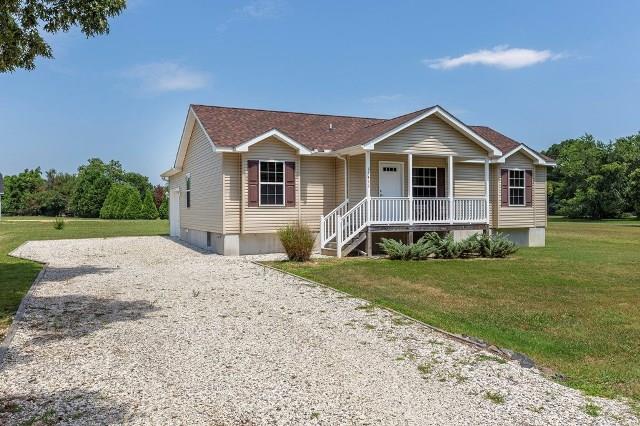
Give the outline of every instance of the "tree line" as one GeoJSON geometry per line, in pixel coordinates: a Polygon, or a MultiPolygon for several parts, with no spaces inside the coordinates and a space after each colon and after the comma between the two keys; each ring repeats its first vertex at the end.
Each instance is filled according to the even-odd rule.
{"type": "Polygon", "coordinates": [[[606,143],[596,139],[591,135],[587,134],[579,138],[566,140],[552,146],[543,152],[557,161],[557,167],[550,170],[548,177],[548,199],[549,213],[575,218],[586,218],[595,219],[618,218],[634,215],[640,218],[640,133],[633,135],[619,138],[606,143]]]}
{"type": "Polygon", "coordinates": [[[45,172],[44,177],[41,168],[29,169],[12,176],[5,176],[5,193],[2,199],[2,211],[12,215],[35,215],[56,216],[63,215],[90,218],[119,219],[147,219],[168,218],[168,201],[166,195],[167,188],[162,185],[153,186],[147,177],[138,173],[125,171],[119,161],[104,162],[97,158],[92,158],[85,164],[80,166],[76,174],[62,173],[52,169],[45,172]]]}

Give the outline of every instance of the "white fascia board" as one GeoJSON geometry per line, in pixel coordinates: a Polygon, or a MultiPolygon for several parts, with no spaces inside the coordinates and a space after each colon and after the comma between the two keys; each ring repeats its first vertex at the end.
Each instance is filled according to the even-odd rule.
{"type": "Polygon", "coordinates": [[[519,151],[523,151],[527,156],[535,160],[537,165],[553,166],[552,167],[556,166],[556,163],[547,161],[535,152],[523,144],[522,144],[505,154],[503,156],[496,160],[496,163],[505,163],[506,159],[519,151]]]}
{"type": "Polygon", "coordinates": [[[295,149],[302,155],[310,155],[312,151],[288,136],[276,129],[273,129],[247,141],[235,147],[235,152],[247,152],[250,146],[269,138],[274,137],[279,140],[289,145],[295,149]]]}
{"type": "Polygon", "coordinates": [[[180,172],[182,170],[178,168],[172,168],[164,172],[159,176],[163,177],[170,177],[180,172]]]}
{"type": "Polygon", "coordinates": [[[449,113],[438,106],[436,106],[417,117],[389,131],[362,145],[365,150],[373,150],[375,145],[376,144],[432,115],[436,115],[465,135],[486,149],[492,156],[501,156],[502,152],[496,147],[473,131],[449,113]]]}
{"type": "Polygon", "coordinates": [[[211,139],[201,122],[191,107],[190,106],[181,137],[179,147],[174,164],[174,168],[182,169],[183,164],[194,127],[197,125],[201,127],[208,141],[213,152],[218,150],[211,139]]]}

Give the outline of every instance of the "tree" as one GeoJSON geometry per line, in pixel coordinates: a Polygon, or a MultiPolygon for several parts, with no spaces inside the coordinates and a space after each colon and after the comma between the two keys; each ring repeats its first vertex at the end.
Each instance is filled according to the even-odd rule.
{"type": "Polygon", "coordinates": [[[163,202],[165,198],[165,195],[168,190],[166,186],[164,185],[155,185],[153,189],[153,192],[154,202],[157,208],[159,209],[163,202]]]}
{"type": "Polygon", "coordinates": [[[66,198],[60,193],[54,190],[46,190],[28,194],[25,200],[25,205],[26,209],[23,214],[35,215],[54,216],[58,216],[65,212],[67,204],[66,198]]]}
{"type": "Polygon", "coordinates": [[[71,0],[63,1],[41,0],[3,0],[0,9],[0,72],[11,72],[19,68],[30,70],[35,69],[35,59],[38,57],[53,58],[52,49],[42,36],[44,32],[52,34],[62,31],[66,32],[76,25],[88,37],[92,37],[110,32],[108,19],[118,15],[126,8],[126,0],[71,0]]]}
{"type": "Polygon", "coordinates": [[[152,193],[151,191],[147,190],[142,201],[142,206],[140,216],[141,219],[147,219],[151,220],[153,219],[157,219],[159,216],[158,210],[155,205],[152,193]]]}
{"type": "Polygon", "coordinates": [[[137,219],[141,218],[142,205],[141,200],[139,194],[137,190],[131,186],[128,186],[127,195],[127,203],[122,215],[122,219],[137,219]]]}
{"type": "Polygon", "coordinates": [[[165,197],[163,200],[161,205],[158,210],[159,210],[159,215],[160,219],[167,219],[169,218],[169,214],[168,197],[165,197]]]}
{"type": "Polygon", "coordinates": [[[35,169],[26,169],[22,172],[13,176],[6,176],[4,179],[5,189],[5,193],[2,198],[2,210],[10,214],[28,214],[29,208],[26,200],[33,194],[43,189],[44,185],[41,169],[39,167],[35,169]]]}
{"type": "Polygon", "coordinates": [[[629,178],[629,182],[627,196],[633,212],[640,219],[640,167],[630,174],[629,178]]]}
{"type": "Polygon", "coordinates": [[[75,215],[82,217],[98,217],[105,200],[112,184],[123,181],[124,172],[120,163],[112,160],[108,163],[105,163],[99,159],[94,158],[89,160],[88,164],[79,167],[74,190],[69,204],[70,208],[75,215]]]}
{"type": "Polygon", "coordinates": [[[145,193],[153,189],[148,177],[138,173],[134,172],[125,172],[122,178],[123,181],[131,185],[138,190],[141,198],[144,197],[145,193]]]}
{"type": "Polygon", "coordinates": [[[600,166],[598,172],[588,177],[578,188],[574,196],[560,203],[559,213],[570,217],[577,218],[587,217],[593,219],[601,219],[615,217],[619,217],[625,210],[626,202],[625,198],[626,184],[626,165],[615,162],[600,166]]]}
{"type": "Polygon", "coordinates": [[[130,190],[135,192],[135,189],[129,185],[114,183],[111,187],[100,211],[99,217],[103,219],[122,219],[129,199],[130,190]]]}

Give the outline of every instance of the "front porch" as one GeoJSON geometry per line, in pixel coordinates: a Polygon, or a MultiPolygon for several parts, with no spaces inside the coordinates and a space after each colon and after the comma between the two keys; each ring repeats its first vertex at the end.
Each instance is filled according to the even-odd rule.
{"type": "Polygon", "coordinates": [[[371,232],[404,232],[451,231],[457,229],[488,229],[490,219],[490,169],[488,157],[469,158],[465,157],[426,155],[409,152],[405,154],[381,153],[367,150],[359,157],[364,157],[364,164],[359,175],[344,161],[345,188],[344,201],[328,214],[321,217],[320,242],[322,249],[333,248],[337,257],[342,257],[368,238],[368,254],[371,254],[371,232]],[[359,176],[364,180],[364,194],[353,189],[358,187],[359,176]],[[371,195],[374,190],[378,196],[371,195]]]}

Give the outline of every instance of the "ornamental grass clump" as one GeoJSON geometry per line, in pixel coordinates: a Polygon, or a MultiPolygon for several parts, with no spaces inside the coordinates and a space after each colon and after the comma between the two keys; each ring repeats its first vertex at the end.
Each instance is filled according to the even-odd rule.
{"type": "Polygon", "coordinates": [[[287,255],[289,260],[302,262],[307,261],[310,259],[315,240],[315,236],[309,228],[309,227],[303,224],[290,224],[279,230],[278,235],[281,243],[287,255]]]}
{"type": "Polygon", "coordinates": [[[64,218],[62,217],[56,217],[53,224],[53,228],[56,230],[61,230],[64,228],[65,224],[64,218]]]}

